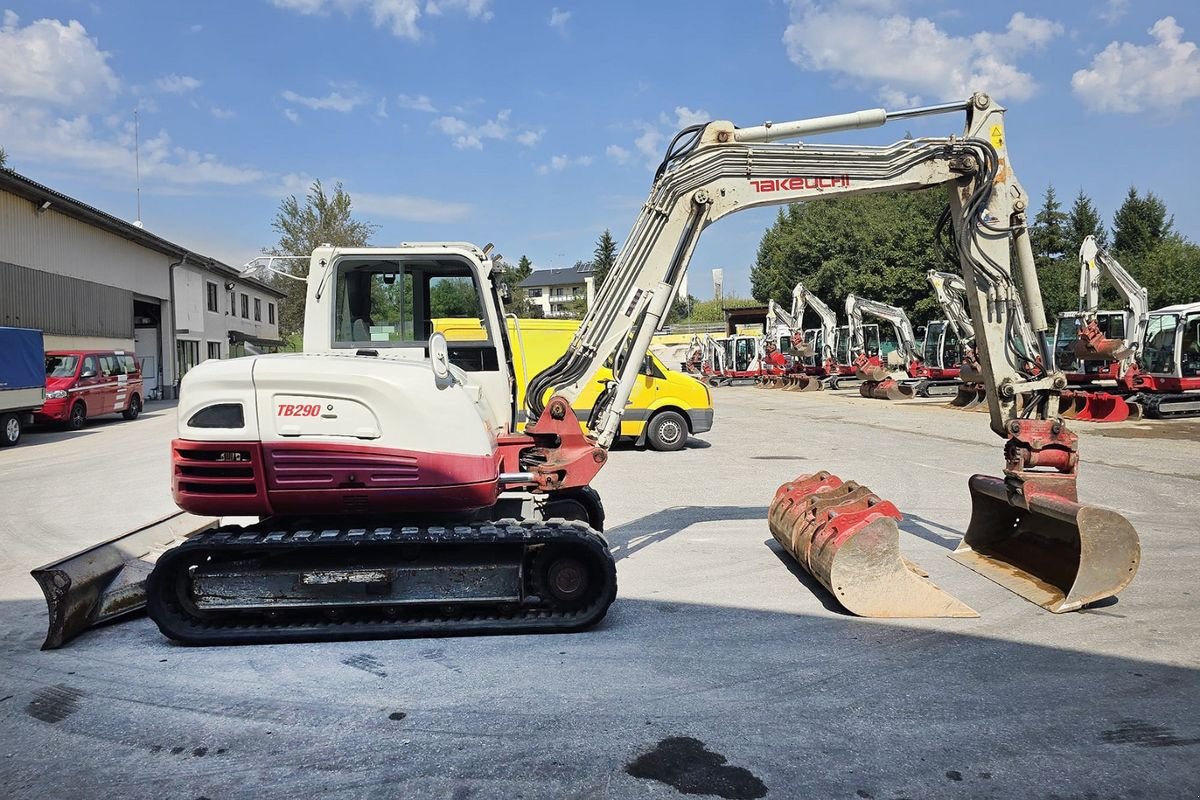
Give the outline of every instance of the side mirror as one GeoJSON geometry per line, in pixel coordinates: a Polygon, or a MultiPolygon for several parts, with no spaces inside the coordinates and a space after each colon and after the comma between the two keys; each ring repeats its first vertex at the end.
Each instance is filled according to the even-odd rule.
{"type": "Polygon", "coordinates": [[[97,377],[96,376],[97,373],[93,370],[86,370],[80,375],[80,379],[85,379],[97,377]]]}
{"type": "Polygon", "coordinates": [[[440,332],[435,332],[429,337],[428,346],[432,369],[435,377],[435,381],[440,388],[453,383],[451,375],[447,340],[444,334],[440,332]]]}

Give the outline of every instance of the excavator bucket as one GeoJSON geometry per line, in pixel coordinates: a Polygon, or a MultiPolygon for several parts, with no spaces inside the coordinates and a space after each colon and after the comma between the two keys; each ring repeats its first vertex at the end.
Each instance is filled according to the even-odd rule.
{"type": "Polygon", "coordinates": [[[141,610],[146,604],[145,581],[159,555],[190,537],[216,526],[219,522],[214,518],[201,517],[185,512],[178,512],[148,525],[31,571],[41,587],[48,606],[48,632],[41,649],[57,649],[89,628],[120,616],[141,610]]]}
{"type": "Polygon", "coordinates": [[[915,395],[915,384],[902,384],[890,377],[880,382],[868,381],[860,385],[860,395],[870,398],[895,401],[912,399],[915,395]]]}
{"type": "Polygon", "coordinates": [[[1088,392],[1085,397],[1085,401],[1082,408],[1075,417],[1078,420],[1106,422],[1119,422],[1127,420],[1130,416],[1130,409],[1124,398],[1118,395],[1104,392],[1088,392]]]}
{"type": "Polygon", "coordinates": [[[824,388],[820,380],[814,376],[798,374],[792,376],[793,383],[789,388],[794,391],[808,392],[815,391],[819,391],[824,388]]]}
{"type": "Polygon", "coordinates": [[[1076,419],[1084,409],[1087,403],[1087,393],[1082,391],[1066,390],[1059,395],[1059,402],[1058,415],[1066,419],[1076,419]]]}
{"type": "Polygon", "coordinates": [[[1110,339],[1104,336],[1097,322],[1093,320],[1080,330],[1079,335],[1072,347],[1074,353],[1081,361],[1120,361],[1127,357],[1131,352],[1123,339],[1110,339]]]}
{"type": "Polygon", "coordinates": [[[1051,612],[1059,613],[1076,610],[1087,604],[1117,594],[1132,581],[1140,562],[1140,544],[1135,530],[1125,517],[1111,510],[1078,504],[1072,479],[1069,490],[1056,484],[1054,479],[1027,479],[1022,484],[977,474],[968,481],[973,503],[972,518],[964,539],[951,558],[1051,612]]]}
{"type": "Polygon", "coordinates": [[[979,614],[929,581],[925,573],[900,555],[898,519],[903,518],[893,504],[879,498],[866,487],[839,478],[825,471],[802,476],[779,487],[770,507],[768,521],[773,536],[802,567],[817,580],[852,614],[867,617],[900,618],[923,617],[975,617],[979,614]]]}
{"type": "Polygon", "coordinates": [[[946,407],[959,410],[970,410],[983,403],[985,396],[985,391],[981,389],[975,384],[966,383],[959,386],[956,394],[951,400],[946,407]]]}

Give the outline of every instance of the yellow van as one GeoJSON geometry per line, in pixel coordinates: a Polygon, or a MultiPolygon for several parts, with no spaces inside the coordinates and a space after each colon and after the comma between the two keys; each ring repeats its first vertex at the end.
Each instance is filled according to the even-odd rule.
{"type": "MultiPolygon", "coordinates": [[[[682,450],[689,435],[702,433],[712,429],[713,407],[708,387],[691,377],[668,368],[652,354],[648,354],[622,419],[621,435],[661,451],[682,450]]],[[[525,388],[531,377],[557,360],[565,351],[579,326],[577,320],[541,319],[514,320],[511,316],[507,321],[509,341],[512,348],[518,408],[523,410],[525,388]]],[[[445,334],[448,340],[467,340],[480,338],[481,330],[477,320],[451,318],[433,319],[433,328],[445,334]]],[[[586,421],[605,381],[613,380],[610,365],[599,369],[592,384],[584,389],[576,399],[573,410],[582,422],[586,421]]]]}

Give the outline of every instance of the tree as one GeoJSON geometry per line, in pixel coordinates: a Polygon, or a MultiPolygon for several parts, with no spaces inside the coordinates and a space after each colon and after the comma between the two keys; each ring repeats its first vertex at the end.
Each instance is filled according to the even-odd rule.
{"type": "Polygon", "coordinates": [[[542,308],[539,304],[529,302],[527,290],[519,288],[520,283],[524,281],[533,271],[532,262],[523,254],[516,266],[503,261],[499,263],[495,278],[503,293],[508,295],[508,299],[505,303],[506,311],[514,313],[520,318],[539,318],[545,315],[542,308]]]}
{"type": "Polygon", "coordinates": [[[1113,221],[1113,250],[1120,259],[1137,260],[1146,255],[1171,234],[1173,229],[1173,217],[1168,218],[1166,207],[1162,200],[1150,192],[1140,198],[1135,187],[1131,187],[1125,200],[1115,214],[1113,221]]]}
{"type": "Polygon", "coordinates": [[[3,147],[0,147],[0,168],[4,168],[6,164],[7,158],[6,152],[3,147]]]}
{"type": "Polygon", "coordinates": [[[677,296],[674,299],[666,317],[665,324],[672,324],[681,322],[688,320],[692,309],[699,301],[693,296],[689,294],[684,298],[677,296]]]}
{"type": "MultiPolygon", "coordinates": [[[[303,202],[294,195],[282,200],[271,227],[279,234],[279,243],[270,252],[275,255],[307,255],[323,244],[345,247],[364,247],[378,226],[354,219],[350,195],[344,191],[340,182],[336,184],[331,195],[326,193],[319,180],[312,184],[303,202]]],[[[302,332],[306,291],[305,283],[276,276],[275,285],[288,296],[280,303],[279,328],[282,336],[302,332]]],[[[297,260],[283,263],[282,270],[299,277],[306,276],[308,263],[297,260]]]]}
{"type": "Polygon", "coordinates": [[[1070,216],[1062,211],[1053,186],[1048,185],[1040,208],[1034,218],[1034,223],[1030,232],[1031,245],[1038,274],[1038,281],[1047,318],[1053,326],[1053,318],[1058,312],[1076,309],[1078,305],[1078,263],[1075,257],[1079,242],[1072,244],[1074,235],[1070,216]]]}
{"type": "Polygon", "coordinates": [[[1072,246],[1078,247],[1088,235],[1093,236],[1098,246],[1106,249],[1108,245],[1108,234],[1100,214],[1089,197],[1081,189],[1074,201],[1068,216],[1067,225],[1067,234],[1069,242],[1072,246]]]}
{"type": "Polygon", "coordinates": [[[593,263],[594,271],[593,275],[596,291],[599,292],[609,272],[615,263],[617,255],[617,246],[609,230],[605,229],[598,240],[594,253],[593,263]]]}
{"type": "Polygon", "coordinates": [[[1171,234],[1156,245],[1140,264],[1138,279],[1147,287],[1151,309],[1169,305],[1200,300],[1200,247],[1177,234],[1171,234]]]}
{"type": "MultiPolygon", "coordinates": [[[[760,303],[772,298],[790,308],[792,288],[801,282],[836,308],[849,292],[904,307],[916,323],[940,313],[925,276],[929,268],[945,269],[945,260],[935,245],[932,234],[946,201],[944,191],[924,191],[865,195],[792,205],[780,210],[774,224],[763,234],[751,276],[752,294],[760,303]]],[[[693,320],[698,320],[697,309],[693,307],[693,320]]]]}

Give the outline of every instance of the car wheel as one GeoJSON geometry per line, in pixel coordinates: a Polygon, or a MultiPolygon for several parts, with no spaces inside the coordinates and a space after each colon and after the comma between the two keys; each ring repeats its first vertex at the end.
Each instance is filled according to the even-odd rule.
{"type": "Polygon", "coordinates": [[[82,402],[76,402],[71,411],[67,421],[67,427],[71,430],[78,430],[82,428],[86,421],[86,408],[82,402]]]}
{"type": "Polygon", "coordinates": [[[21,425],[20,420],[17,414],[9,413],[10,414],[0,415],[0,446],[14,446],[19,442],[21,434],[21,425]]]}
{"type": "Polygon", "coordinates": [[[140,398],[136,395],[132,397],[128,406],[122,413],[123,418],[127,420],[134,420],[139,416],[142,406],[140,398]]]}
{"type": "Polygon", "coordinates": [[[653,449],[660,451],[677,451],[685,446],[688,436],[688,429],[686,421],[682,415],[674,411],[667,410],[658,413],[650,420],[647,439],[653,449]]]}

